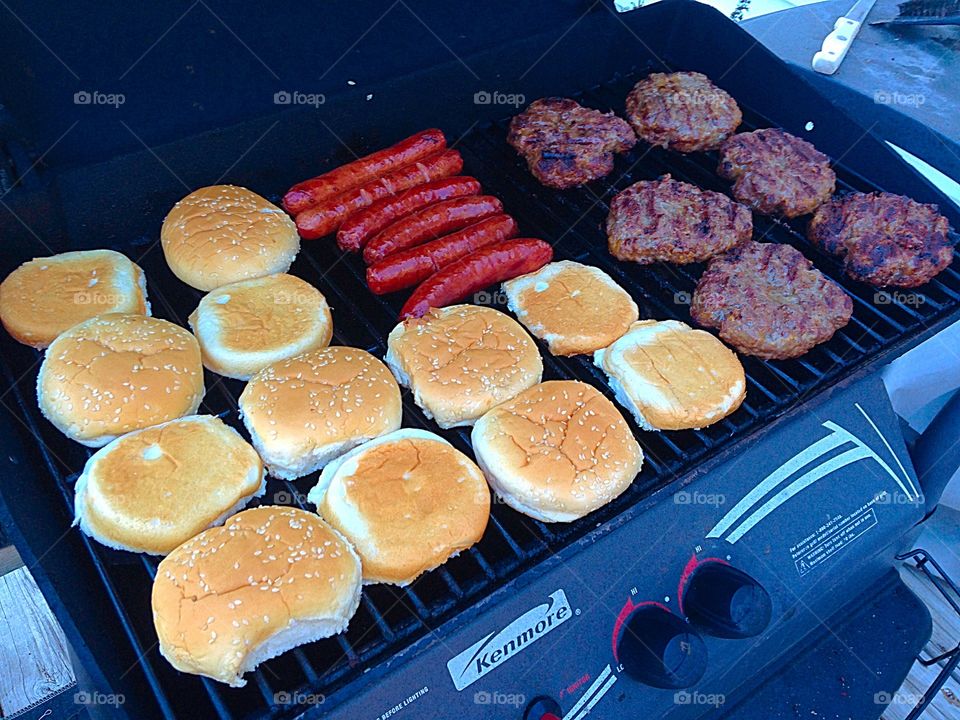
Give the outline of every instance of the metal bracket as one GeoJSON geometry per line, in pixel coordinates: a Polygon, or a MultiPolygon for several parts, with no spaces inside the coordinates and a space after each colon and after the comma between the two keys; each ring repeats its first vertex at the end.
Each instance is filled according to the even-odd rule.
{"type": "MultiPolygon", "coordinates": [[[[915,566],[922,571],[960,617],[960,606],[956,598],[960,596],[960,589],[930,554],[926,550],[918,548],[895,556],[897,560],[914,560],[915,566]],[[936,570],[937,576],[930,570],[931,565],[936,570]]],[[[929,706],[936,695],[952,674],[960,665],[960,642],[954,649],[928,659],[916,658],[923,666],[928,667],[947,661],[924,695],[907,716],[905,720],[918,720],[929,706]]]]}

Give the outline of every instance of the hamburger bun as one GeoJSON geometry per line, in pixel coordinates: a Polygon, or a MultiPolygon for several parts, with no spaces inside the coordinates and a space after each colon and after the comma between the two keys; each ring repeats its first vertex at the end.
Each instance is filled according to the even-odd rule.
{"type": "Polygon", "coordinates": [[[330,341],[333,329],[330,309],[323,295],[310,284],[294,276],[282,273],[225,285],[212,291],[202,298],[197,308],[189,317],[189,322],[200,344],[204,366],[216,373],[236,379],[246,380],[270,363],[289,358],[310,350],[326,347],[330,341]]]}
{"type": "Polygon", "coordinates": [[[0,285],[0,321],[13,338],[20,342],[40,349],[45,348],[64,331],[85,320],[106,313],[150,314],[145,277],[140,267],[121,254],[111,250],[89,250],[63,253],[49,257],[34,259],[19,266],[0,285]]]}
{"type": "Polygon", "coordinates": [[[402,411],[399,387],[387,368],[376,358],[363,350],[349,347],[335,346],[313,351],[268,365],[250,380],[240,397],[239,403],[241,416],[255,447],[273,476],[286,479],[295,479],[320,469],[333,459],[363,442],[398,429],[401,423],[402,411]]]}
{"type": "Polygon", "coordinates": [[[216,185],[196,190],[175,204],[165,219],[161,231],[161,243],[166,260],[173,273],[182,281],[199,290],[208,291],[229,283],[287,271],[298,253],[300,239],[294,222],[283,210],[248,189],[230,185],[216,185]]]}
{"type": "Polygon", "coordinates": [[[487,411],[540,381],[543,367],[537,346],[520,325],[510,317],[494,309],[469,305],[457,305],[430,311],[421,318],[404,321],[395,327],[388,337],[388,350],[385,360],[401,385],[411,389],[416,404],[442,428],[472,424],[487,411]]]}
{"type": "Polygon", "coordinates": [[[612,402],[590,385],[581,381],[546,381],[525,391],[512,400],[496,407],[479,420],[472,431],[472,443],[477,460],[491,486],[506,503],[520,512],[543,522],[567,522],[575,520],[615,499],[631,484],[642,466],[643,454],[627,423],[612,402]]]}
{"type": "Polygon", "coordinates": [[[503,283],[508,307],[534,336],[545,341],[553,355],[567,356],[593,352],[608,345],[624,334],[639,317],[638,307],[629,294],[608,275],[598,268],[570,261],[557,261],[549,264],[537,271],[503,283]]]}
{"type": "Polygon", "coordinates": [[[102,448],[89,458],[75,486],[75,522],[83,532],[108,547],[163,556],[208,527],[219,524],[243,507],[253,497],[262,495],[265,488],[264,466],[253,448],[234,430],[214,416],[190,416],[126,434],[102,448]]]}
{"type": "Polygon", "coordinates": [[[364,583],[388,583],[403,586],[479,541],[489,518],[490,494],[483,474],[473,461],[442,438],[425,430],[401,429],[366,443],[338,458],[325,467],[316,486],[310,491],[309,500],[317,505],[319,514],[351,542],[361,559],[364,583]]]}
{"type": "Polygon", "coordinates": [[[65,435],[89,447],[101,447],[121,435],[183,416],[195,414],[204,395],[203,371],[198,342],[186,329],[161,319],[129,314],[106,314],[84,321],[61,334],[47,349],[37,380],[38,403],[44,416],[65,435]]]}
{"type": "Polygon", "coordinates": [[[736,410],[745,398],[745,377],[744,370],[736,354],[711,334],[674,320],[662,321],[646,320],[634,324],[629,332],[609,347],[595,353],[595,364],[605,372],[618,401],[633,414],[639,426],[647,430],[699,429],[718,421],[736,410]]]}
{"type": "Polygon", "coordinates": [[[153,617],[161,654],[179,671],[206,676],[238,688],[246,684],[242,674],[253,670],[260,663],[295,647],[345,631],[359,604],[361,587],[361,562],[347,541],[315,514],[292,507],[265,506],[237,513],[222,526],[206,530],[171,552],[158,567],[152,590],[153,617]]]}

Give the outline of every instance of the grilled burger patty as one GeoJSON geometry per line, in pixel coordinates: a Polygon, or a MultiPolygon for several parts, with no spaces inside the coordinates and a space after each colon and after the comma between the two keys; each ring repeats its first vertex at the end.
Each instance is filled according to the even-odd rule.
{"type": "Polygon", "coordinates": [[[829,163],[829,159],[811,144],[779,129],[763,129],[752,132],[736,134],[725,140],[720,147],[719,176],[734,181],[733,196],[764,214],[794,217],[811,212],[829,199],[835,188],[836,176],[829,163]]]}
{"type": "Polygon", "coordinates": [[[636,144],[636,138],[628,123],[615,115],[584,107],[572,100],[563,98],[545,98],[535,101],[524,111],[512,119],[507,140],[526,160],[532,174],[545,186],[561,189],[574,187],[609,174],[613,170],[614,153],[626,153],[636,144]]]}
{"type": "Polygon", "coordinates": [[[637,182],[616,195],[612,200],[606,224],[610,253],[618,259],[646,263],[661,261],[684,264],[703,261],[750,238],[752,234],[752,215],[749,209],[720,193],[703,190],[665,175],[658,180],[637,182]]]}
{"type": "Polygon", "coordinates": [[[811,219],[807,230],[808,238],[824,250],[843,258],[845,270],[851,278],[874,285],[910,288],[923,285],[948,266],[953,259],[953,245],[948,236],[949,224],[935,205],[919,203],[906,197],[887,193],[856,193],[831,200],[819,208],[811,219]]]}
{"type": "Polygon", "coordinates": [[[836,331],[847,324],[852,314],[852,300],[839,286],[821,273],[796,249],[787,245],[747,241],[710,261],[694,292],[690,314],[699,325],[718,329],[720,337],[743,353],[767,359],[785,359],[802,355],[816,345],[830,339],[836,331]]]}
{"type": "Polygon", "coordinates": [[[736,102],[729,94],[715,86],[706,75],[695,72],[677,72],[673,73],[653,73],[635,85],[626,100],[627,117],[639,137],[654,145],[682,152],[692,152],[714,149],[740,125],[742,114],[736,102]]]}

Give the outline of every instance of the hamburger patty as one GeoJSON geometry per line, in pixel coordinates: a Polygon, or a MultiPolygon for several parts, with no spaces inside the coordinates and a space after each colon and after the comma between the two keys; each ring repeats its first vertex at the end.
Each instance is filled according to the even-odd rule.
{"type": "Polygon", "coordinates": [[[852,314],[852,300],[839,286],[821,273],[796,249],[787,245],[748,241],[710,261],[694,292],[690,314],[699,325],[718,329],[720,337],[743,353],[767,359],[785,359],[802,355],[816,345],[830,339],[836,331],[847,324],[852,314]]]}
{"type": "Polygon", "coordinates": [[[533,102],[524,112],[512,118],[507,140],[526,160],[532,174],[545,186],[561,189],[577,186],[609,174],[613,168],[613,154],[628,152],[636,142],[636,138],[628,123],[615,115],[584,107],[572,100],[561,98],[544,98],[533,102]]]}
{"type": "Polygon", "coordinates": [[[906,197],[887,193],[855,193],[842,198],[833,199],[820,207],[811,219],[807,230],[808,238],[824,250],[843,258],[845,270],[851,278],[877,286],[916,287],[925,283],[950,265],[953,257],[953,244],[949,238],[949,224],[946,218],[940,215],[935,205],[919,203],[906,197]]]}
{"type": "Polygon", "coordinates": [[[714,149],[740,125],[742,114],[736,102],[729,94],[715,86],[706,75],[695,72],[678,72],[674,73],[653,73],[635,85],[626,100],[627,117],[639,137],[654,145],[686,153],[714,149]]]}
{"type": "Polygon", "coordinates": [[[752,233],[752,216],[750,210],[720,193],[703,190],[665,175],[657,181],[639,181],[613,197],[606,225],[610,252],[618,259],[646,263],[661,261],[680,263],[701,262],[750,238],[752,233]]]}
{"type": "Polygon", "coordinates": [[[829,158],[817,150],[812,144],[778,129],[763,129],[752,132],[737,134],[725,140],[720,147],[719,176],[734,181],[733,194],[735,198],[768,215],[781,215],[791,218],[811,212],[829,199],[835,188],[836,176],[829,163],[829,158]]]}

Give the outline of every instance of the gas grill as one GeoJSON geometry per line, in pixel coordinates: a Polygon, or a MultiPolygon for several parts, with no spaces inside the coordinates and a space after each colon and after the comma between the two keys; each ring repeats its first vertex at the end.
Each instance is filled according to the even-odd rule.
{"type": "MultiPolygon", "coordinates": [[[[755,216],[755,239],[794,245],[854,297],[853,319],[831,341],[792,361],[744,359],[748,396],[736,414],[700,431],[652,433],[633,428],[646,454],[642,473],[620,498],[578,522],[553,525],[531,520],[496,501],[482,542],[406,588],[365,586],[359,611],[343,635],[298,648],[262,665],[239,690],[175,671],[158,654],[150,609],[150,586],[158,560],[102,547],[71,527],[74,483],[91,451],[64,439],[38,412],[34,390],[40,354],[3,337],[2,518],[58,617],[85,672],[84,687],[124,696],[124,704],[86,708],[109,717],[332,718],[564,717],[689,717],[756,712],[779,677],[832,642],[847,648],[846,621],[882,622],[883,649],[863,649],[847,658],[851,679],[870,670],[837,707],[845,716],[864,706],[880,713],[875,693],[894,691],[929,634],[929,616],[892,573],[894,554],[907,548],[918,524],[934,508],[947,468],[918,480],[876,370],[960,317],[960,275],[957,263],[907,299],[850,281],[835,260],[804,240],[803,223],[755,216]],[[721,578],[697,603],[708,607],[745,573],[762,587],[756,603],[773,616],[755,638],[742,639],[676,630],[670,623],[695,611],[677,604],[696,573],[721,578]],[[630,642],[647,613],[674,657],[671,676],[657,678],[630,642]],[[702,682],[682,682],[705,668],[702,682]]],[[[703,266],[637,265],[615,261],[607,252],[603,225],[612,195],[634,182],[666,174],[710,190],[730,190],[716,174],[716,153],[684,155],[638,144],[606,179],[563,193],[540,187],[505,141],[508,117],[521,109],[476,100],[488,88],[453,61],[380,83],[372,92],[376,104],[355,93],[328,97],[321,111],[293,110],[173,142],[156,151],[190,189],[219,181],[245,185],[277,202],[287,186],[348,160],[373,150],[425,126],[442,127],[464,157],[465,169],[518,220],[522,234],[555,242],[556,257],[594,264],[612,275],[637,301],[643,318],[689,320],[688,303],[703,266]],[[262,137],[234,168],[236,153],[262,137]]],[[[588,14],[558,41],[556,32],[523,38],[465,60],[480,78],[502,77],[505,90],[530,100],[546,95],[572,96],[586,106],[621,112],[628,90],[650,70],[701,70],[734,96],[744,111],[743,131],[775,125],[809,140],[837,161],[838,192],[888,190],[938,204],[957,229],[960,216],[934,188],[905,167],[865,125],[846,116],[714,9],[678,0],[619,17],[601,9],[588,14]]],[[[144,267],[154,314],[183,325],[202,295],[171,275],[157,242],[164,213],[188,190],[146,151],[50,173],[5,196],[9,209],[61,239],[54,251],[103,246],[122,251],[144,267]]],[[[365,289],[362,262],[325,241],[305,241],[291,272],[322,289],[334,311],[334,342],[363,348],[382,358],[403,297],[377,298],[365,289]]],[[[243,433],[236,402],[244,384],[207,373],[203,411],[218,415],[243,433]]],[[[545,379],[579,378],[612,395],[589,357],[558,358],[542,349],[545,379]]],[[[10,214],[0,213],[7,244],[3,272],[46,251],[10,214]]],[[[305,505],[316,475],[292,482],[270,478],[262,503],[305,505]]],[[[404,425],[437,430],[404,393],[404,425]]],[[[441,434],[469,454],[469,430],[455,429],[441,434]]],[[[497,287],[472,299],[507,311],[497,287]]]]}

